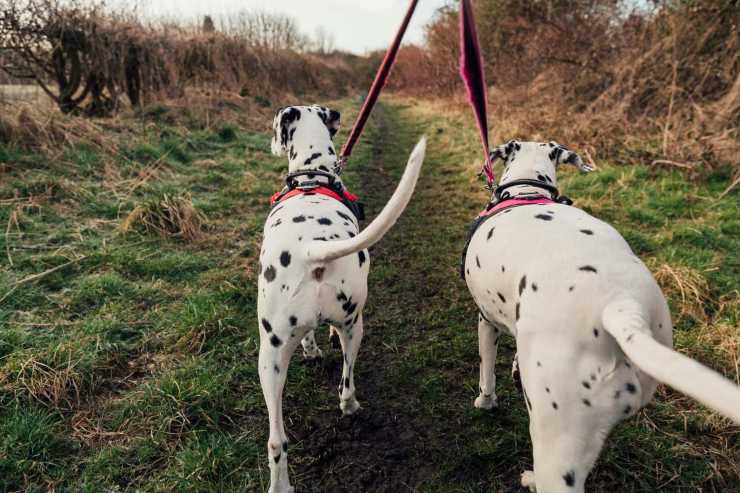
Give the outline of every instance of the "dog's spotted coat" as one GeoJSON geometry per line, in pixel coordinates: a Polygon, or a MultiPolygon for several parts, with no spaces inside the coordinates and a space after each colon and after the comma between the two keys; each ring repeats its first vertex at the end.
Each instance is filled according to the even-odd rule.
{"type": "MultiPolygon", "coordinates": [[[[338,389],[342,413],[350,415],[360,407],[355,395],[354,370],[363,333],[363,311],[367,297],[367,279],[370,263],[367,247],[380,239],[401,214],[413,191],[423,159],[424,147],[423,141],[414,151],[398,188],[387,205],[374,221],[361,234],[356,216],[341,202],[323,195],[303,194],[280,201],[269,214],[264,227],[264,237],[260,254],[260,273],[258,283],[258,314],[260,333],[259,373],[270,421],[268,456],[271,475],[269,493],[291,493],[287,462],[288,439],[283,425],[282,395],[291,356],[301,341],[305,358],[319,358],[322,353],[315,341],[314,329],[327,322],[334,337],[338,337],[343,353],[343,370],[338,389]]],[[[289,154],[289,172],[318,170],[327,173],[334,173],[337,158],[332,139],[339,126],[339,112],[314,105],[283,108],[277,112],[273,122],[272,152],[277,155],[289,154]]],[[[295,178],[299,184],[315,180],[328,184],[327,176],[308,173],[295,178]]]]}
{"type": "MultiPolygon", "coordinates": [[[[648,308],[653,336],[664,345],[671,346],[671,320],[664,298],[649,272],[614,228],[575,207],[553,203],[512,208],[487,220],[471,238],[466,261],[466,281],[479,309],[480,393],[474,406],[489,409],[496,405],[494,368],[499,336],[505,331],[516,337],[518,351],[514,372],[518,376],[531,423],[530,429],[534,452],[534,472],[528,471],[522,477],[523,484],[544,493],[584,491],[584,484],[607,434],[616,423],[633,414],[650,400],[657,382],[631,364],[612,337],[602,337],[602,310],[618,295],[628,292],[648,308]]],[[[501,183],[519,179],[534,179],[556,186],[556,168],[560,163],[572,164],[588,170],[576,154],[557,144],[513,141],[493,151],[492,157],[504,159],[506,166],[501,183]]],[[[511,198],[547,194],[543,189],[523,185],[508,189],[511,198]]]]}

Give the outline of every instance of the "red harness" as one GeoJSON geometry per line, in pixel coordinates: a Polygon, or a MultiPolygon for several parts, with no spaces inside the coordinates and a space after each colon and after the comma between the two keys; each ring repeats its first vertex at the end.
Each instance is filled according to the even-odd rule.
{"type": "Polygon", "coordinates": [[[272,207],[277,203],[289,198],[300,195],[311,195],[318,194],[327,196],[341,202],[348,201],[353,203],[358,201],[358,197],[347,190],[343,190],[341,196],[333,190],[327,187],[321,186],[307,190],[304,190],[299,188],[295,188],[286,192],[284,191],[279,191],[272,195],[270,201],[272,207]]]}

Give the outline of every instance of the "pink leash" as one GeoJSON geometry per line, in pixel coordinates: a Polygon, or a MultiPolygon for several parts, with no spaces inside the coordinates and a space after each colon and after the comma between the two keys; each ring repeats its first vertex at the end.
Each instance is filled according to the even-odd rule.
{"type": "Polygon", "coordinates": [[[469,103],[472,107],[475,116],[485,155],[485,162],[483,168],[489,189],[493,188],[495,179],[491,162],[488,136],[486,87],[484,70],[472,6],[470,0],[461,0],[460,21],[460,44],[461,48],[460,61],[460,74],[465,85],[469,103]]]}
{"type": "Polygon", "coordinates": [[[381,91],[385,84],[395,60],[402,40],[419,0],[412,0],[406,14],[393,42],[388,50],[372,84],[364,103],[351,130],[348,138],[341,150],[339,166],[343,168],[361,134],[381,91]]]}

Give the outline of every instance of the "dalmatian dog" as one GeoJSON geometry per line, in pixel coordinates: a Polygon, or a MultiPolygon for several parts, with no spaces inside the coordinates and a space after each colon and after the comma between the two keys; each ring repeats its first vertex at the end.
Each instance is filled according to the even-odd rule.
{"type": "MultiPolygon", "coordinates": [[[[282,396],[291,356],[301,341],[306,358],[322,356],[312,333],[321,323],[328,323],[339,338],[343,354],[342,378],[339,386],[340,408],[344,415],[354,414],[360,406],[355,396],[354,370],[363,333],[363,310],[367,297],[367,279],[369,268],[368,247],[380,240],[401,214],[412,195],[424,157],[426,141],[423,137],[413,151],[397,189],[379,215],[361,232],[352,211],[340,200],[321,194],[296,195],[278,202],[267,218],[260,256],[261,269],[258,282],[258,320],[260,336],[259,375],[269,417],[268,459],[270,471],[269,493],[293,493],[288,474],[288,440],[283,422],[282,396]]],[[[336,171],[337,158],[332,138],[338,129],[340,116],[338,112],[314,105],[282,108],[274,115],[272,152],[277,155],[288,154],[290,173],[306,172],[296,177],[299,186],[308,181],[342,183],[336,171]]]]}
{"type": "MultiPolygon", "coordinates": [[[[499,336],[506,331],[516,339],[517,351],[514,372],[518,373],[530,423],[534,470],[522,474],[522,485],[540,493],[581,492],[608,434],[617,423],[634,414],[651,400],[660,380],[740,423],[740,389],[717,373],[672,350],[672,327],[668,304],[650,272],[614,228],[579,209],[562,203],[533,200],[528,204],[501,209],[481,222],[470,238],[463,267],[467,285],[479,309],[480,394],[473,405],[487,410],[496,406],[494,367],[499,336]]],[[[505,161],[497,199],[533,199],[557,194],[556,170],[563,164],[573,165],[586,172],[591,170],[577,154],[554,142],[544,143],[511,141],[494,149],[490,158],[505,161]]]]}

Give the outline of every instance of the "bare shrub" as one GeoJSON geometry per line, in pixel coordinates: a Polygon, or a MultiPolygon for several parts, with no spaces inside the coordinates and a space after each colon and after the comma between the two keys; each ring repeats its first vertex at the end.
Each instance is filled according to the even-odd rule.
{"type": "Polygon", "coordinates": [[[164,99],[182,97],[189,87],[206,87],[262,97],[285,91],[297,93],[316,91],[342,95],[352,81],[348,67],[334,60],[329,63],[319,56],[297,53],[307,42],[293,19],[287,16],[255,12],[246,12],[221,22],[223,31],[216,31],[213,20],[200,26],[181,26],[161,23],[145,25],[132,13],[108,11],[103,2],[88,3],[81,0],[5,0],[0,15],[0,69],[13,78],[34,80],[52,98],[63,112],[81,111],[93,115],[107,115],[119,109],[124,96],[133,107],[164,99]]]}

